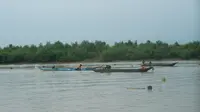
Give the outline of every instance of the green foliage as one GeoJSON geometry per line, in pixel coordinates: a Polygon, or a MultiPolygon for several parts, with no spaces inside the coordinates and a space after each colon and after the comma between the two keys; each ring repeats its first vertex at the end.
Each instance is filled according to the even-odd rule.
{"type": "Polygon", "coordinates": [[[146,41],[146,43],[142,43],[138,44],[137,41],[132,42],[131,40],[130,40],[126,42],[120,42],[116,43],[112,46],[110,46],[104,42],[100,41],[90,42],[85,40],[80,43],[76,42],[69,44],[58,41],[54,43],[47,42],[46,44],[41,44],[38,46],[33,45],[27,46],[29,45],[23,46],[15,46],[11,44],[6,47],[2,48],[0,48],[0,62],[1,64],[10,63],[25,63],[48,62],[74,62],[78,61],[91,60],[95,59],[94,61],[98,60],[108,62],[106,61],[128,60],[132,60],[153,59],[168,59],[172,58],[187,59],[200,59],[200,42],[198,41],[190,42],[186,44],[182,45],[177,42],[173,43],[175,44],[170,45],[161,41],[152,42],[149,40],[146,41]]]}

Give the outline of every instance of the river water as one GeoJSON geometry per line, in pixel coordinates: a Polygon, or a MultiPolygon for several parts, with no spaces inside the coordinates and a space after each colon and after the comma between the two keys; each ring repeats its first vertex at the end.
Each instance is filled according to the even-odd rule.
{"type": "Polygon", "coordinates": [[[200,66],[196,64],[186,65],[181,64],[174,67],[155,67],[155,70],[147,73],[98,73],[82,71],[83,72],[46,72],[35,69],[0,69],[0,108],[1,112],[134,112],[132,111],[141,112],[200,112],[200,66]],[[154,88],[151,92],[145,89],[149,84],[154,88]],[[164,77],[166,81],[161,81],[164,77]]]}

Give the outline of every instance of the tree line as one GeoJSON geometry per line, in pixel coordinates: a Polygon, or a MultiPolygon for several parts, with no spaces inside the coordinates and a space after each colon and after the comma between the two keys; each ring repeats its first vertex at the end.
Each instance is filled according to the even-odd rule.
{"type": "Polygon", "coordinates": [[[38,46],[34,45],[16,46],[11,44],[3,48],[0,48],[0,64],[21,63],[27,63],[50,62],[68,62],[91,61],[101,61],[103,62],[124,60],[141,60],[152,59],[156,60],[165,59],[182,59],[186,60],[191,59],[200,59],[200,41],[195,41],[184,44],[180,44],[177,42],[173,44],[169,44],[161,41],[152,42],[148,40],[144,43],[137,44],[137,41],[132,41],[130,40],[126,42],[120,41],[122,42],[117,42],[113,45],[110,45],[103,41],[99,41],[91,42],[85,40],[80,43],[75,42],[70,44],[58,41],[54,43],[47,42],[46,44],[39,44],[38,46]]]}

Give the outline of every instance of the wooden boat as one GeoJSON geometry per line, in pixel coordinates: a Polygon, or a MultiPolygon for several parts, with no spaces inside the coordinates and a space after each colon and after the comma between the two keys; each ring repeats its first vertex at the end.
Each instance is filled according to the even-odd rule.
{"type": "Polygon", "coordinates": [[[142,64],[142,66],[173,66],[177,64],[179,62],[175,62],[173,63],[150,63],[152,64],[148,63],[142,64]]]}
{"type": "Polygon", "coordinates": [[[150,70],[151,69],[153,69],[153,67],[149,67],[147,68],[142,69],[140,68],[129,68],[123,69],[115,68],[107,69],[103,68],[99,69],[95,69],[92,71],[97,72],[104,73],[117,72],[146,72],[150,70]]]}
{"type": "Polygon", "coordinates": [[[72,68],[60,67],[54,67],[56,68],[52,67],[38,67],[40,70],[45,71],[91,71],[96,68],[83,68],[80,70],[76,70],[76,68],[72,68]]]}

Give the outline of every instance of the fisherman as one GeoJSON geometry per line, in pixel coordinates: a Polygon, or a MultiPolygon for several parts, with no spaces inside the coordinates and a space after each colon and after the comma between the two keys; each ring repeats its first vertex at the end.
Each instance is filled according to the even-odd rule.
{"type": "Polygon", "coordinates": [[[142,70],[146,69],[146,68],[143,64],[141,67],[142,70]]]}
{"type": "Polygon", "coordinates": [[[111,69],[111,66],[110,65],[106,65],[105,69],[111,69]]]}
{"type": "Polygon", "coordinates": [[[143,66],[145,63],[145,61],[143,59],[142,62],[143,66]]]}
{"type": "Polygon", "coordinates": [[[53,70],[55,67],[55,65],[53,65],[52,68],[53,70]]]}
{"type": "Polygon", "coordinates": [[[142,62],[141,69],[144,70],[145,68],[145,61],[143,59],[142,62]]]}
{"type": "Polygon", "coordinates": [[[151,85],[150,85],[148,86],[147,87],[148,91],[152,91],[152,89],[153,89],[151,85]]]}
{"type": "Polygon", "coordinates": [[[75,69],[77,70],[81,70],[82,64],[78,64],[80,65],[75,69]]]}
{"type": "Polygon", "coordinates": [[[149,65],[152,66],[152,62],[150,60],[149,65]]]}

